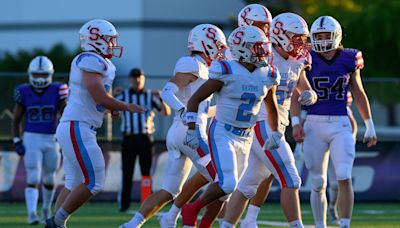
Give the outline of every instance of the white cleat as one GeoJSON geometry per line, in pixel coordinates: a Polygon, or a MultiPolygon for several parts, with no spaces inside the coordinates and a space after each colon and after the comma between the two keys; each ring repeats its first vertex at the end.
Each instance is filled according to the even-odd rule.
{"type": "Polygon", "coordinates": [[[340,222],[339,221],[336,210],[334,209],[336,208],[329,208],[328,210],[329,220],[330,218],[330,223],[334,225],[339,225],[340,222]]]}
{"type": "Polygon", "coordinates": [[[240,228],[258,228],[257,222],[255,221],[250,221],[242,220],[240,226],[240,228]]]}
{"type": "Polygon", "coordinates": [[[35,225],[39,224],[39,219],[37,217],[36,213],[30,213],[28,216],[27,220],[29,225],[35,225]]]}
{"type": "Polygon", "coordinates": [[[161,228],[175,228],[177,226],[177,222],[175,221],[173,221],[169,220],[166,213],[163,214],[158,218],[160,225],[161,228]]]}

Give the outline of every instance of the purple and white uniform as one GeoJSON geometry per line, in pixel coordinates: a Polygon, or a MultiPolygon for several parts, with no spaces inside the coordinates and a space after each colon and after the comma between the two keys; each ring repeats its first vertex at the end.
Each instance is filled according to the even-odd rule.
{"type": "Polygon", "coordinates": [[[68,94],[68,88],[66,84],[55,82],[46,87],[40,94],[29,84],[23,84],[16,87],[14,93],[15,102],[19,104],[24,108],[25,116],[25,120],[23,140],[26,149],[26,153],[24,157],[24,161],[27,172],[27,183],[34,185],[39,184],[43,173],[43,184],[54,185],[55,172],[59,164],[60,153],[59,152],[59,146],[55,138],[55,133],[58,122],[59,104],[67,98],[68,94]]]}

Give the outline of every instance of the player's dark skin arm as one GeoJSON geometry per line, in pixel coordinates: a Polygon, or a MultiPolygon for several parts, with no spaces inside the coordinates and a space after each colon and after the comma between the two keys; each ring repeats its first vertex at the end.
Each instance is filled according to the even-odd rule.
{"type": "Polygon", "coordinates": [[[65,99],[63,99],[63,100],[59,102],[59,115],[61,116],[62,115],[65,108],[67,104],[67,100],[65,99]]]}
{"type": "Polygon", "coordinates": [[[21,104],[17,103],[16,104],[14,108],[14,117],[12,123],[12,131],[13,137],[20,137],[20,124],[22,120],[23,116],[25,112],[24,108],[21,104]]]}
{"type": "MultiPolygon", "coordinates": [[[[225,84],[221,81],[212,79],[208,79],[192,96],[189,100],[187,106],[187,112],[193,112],[197,113],[198,111],[198,107],[200,103],[211,95],[215,92],[219,91],[223,86],[225,84]]],[[[188,123],[189,129],[195,129],[195,123],[188,123]]]]}
{"type": "Polygon", "coordinates": [[[278,131],[279,123],[278,107],[277,103],[276,94],[276,85],[269,89],[267,95],[264,100],[264,101],[268,115],[268,122],[270,127],[272,131],[278,131]]]}

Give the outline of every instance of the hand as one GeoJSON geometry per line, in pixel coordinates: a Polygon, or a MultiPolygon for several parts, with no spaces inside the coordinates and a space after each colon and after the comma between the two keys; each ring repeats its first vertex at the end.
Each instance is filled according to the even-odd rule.
{"type": "Polygon", "coordinates": [[[24,156],[25,152],[25,146],[23,145],[23,141],[21,140],[18,142],[14,143],[16,153],[20,156],[24,156]]]}
{"type": "Polygon", "coordinates": [[[116,119],[120,118],[120,112],[115,110],[111,110],[111,115],[112,119],[116,119]]]}
{"type": "Polygon", "coordinates": [[[189,147],[194,150],[196,150],[199,146],[199,141],[197,137],[196,130],[192,129],[188,129],[183,144],[189,147]]]}
{"type": "Polygon", "coordinates": [[[304,141],[304,137],[305,135],[303,127],[301,124],[296,124],[298,125],[293,126],[292,131],[293,136],[296,142],[301,143],[304,141]]]}
{"type": "Polygon", "coordinates": [[[270,136],[266,141],[263,147],[263,149],[264,151],[269,150],[274,150],[279,148],[280,140],[282,136],[282,134],[281,133],[277,131],[273,131],[270,135],[270,136]]]}
{"type": "Polygon", "coordinates": [[[125,90],[121,87],[115,87],[113,90],[113,96],[117,96],[123,92],[125,90]]]}
{"type": "Polygon", "coordinates": [[[141,113],[146,111],[146,109],[138,105],[132,104],[128,104],[127,111],[132,112],[141,113]]]}
{"type": "Polygon", "coordinates": [[[377,138],[373,123],[370,125],[366,125],[366,133],[365,131],[363,142],[366,143],[367,143],[368,148],[375,146],[377,142],[377,138]]]}
{"type": "Polygon", "coordinates": [[[302,105],[309,106],[314,104],[317,100],[317,94],[312,90],[304,90],[300,95],[298,99],[299,103],[302,105]]]}

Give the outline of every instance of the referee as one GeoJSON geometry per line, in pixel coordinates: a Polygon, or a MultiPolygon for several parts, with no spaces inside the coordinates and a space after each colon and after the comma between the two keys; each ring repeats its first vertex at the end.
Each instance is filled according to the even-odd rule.
{"type": "Polygon", "coordinates": [[[120,211],[123,212],[129,208],[131,199],[132,181],[136,157],[139,156],[139,162],[142,175],[141,190],[141,196],[142,202],[151,192],[151,184],[150,169],[152,164],[153,144],[153,133],[155,132],[154,121],[154,110],[159,111],[161,115],[170,115],[170,108],[161,100],[159,91],[153,91],[144,88],[145,78],[143,70],[138,68],[133,68],[129,75],[130,88],[123,90],[116,98],[122,101],[139,105],[148,109],[143,113],[132,113],[124,111],[122,114],[121,130],[123,135],[122,148],[122,166],[123,178],[122,189],[120,197],[120,211]]]}

